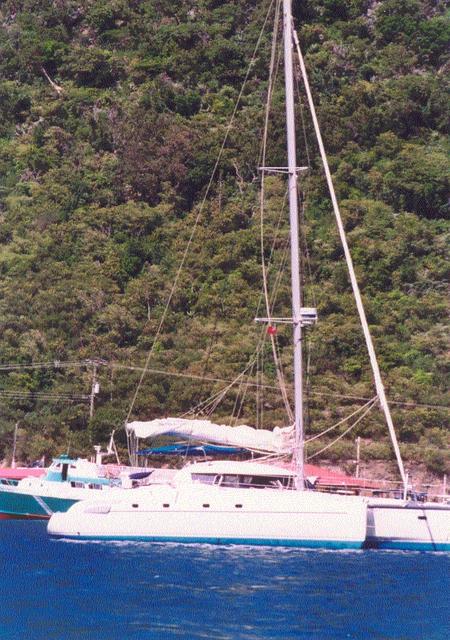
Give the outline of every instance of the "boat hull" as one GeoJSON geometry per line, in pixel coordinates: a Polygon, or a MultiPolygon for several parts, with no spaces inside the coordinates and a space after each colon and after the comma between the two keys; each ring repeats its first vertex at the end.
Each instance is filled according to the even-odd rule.
{"type": "MultiPolygon", "coordinates": [[[[48,481],[31,477],[22,480],[15,484],[7,482],[0,484],[0,519],[49,519],[53,513],[66,511],[78,501],[93,497],[93,492],[97,493],[99,489],[91,489],[83,487],[73,487],[71,483],[65,482],[48,481]]],[[[93,483],[103,490],[110,490],[110,486],[93,483]]]]}
{"type": "Polygon", "coordinates": [[[43,495],[35,495],[17,492],[18,491],[6,491],[3,487],[0,493],[0,519],[49,519],[54,512],[63,511],[67,511],[77,500],[73,499],[54,497],[43,495]]]}
{"type": "Polygon", "coordinates": [[[183,491],[168,487],[160,487],[153,490],[137,490],[132,498],[118,501],[87,501],[74,506],[66,513],[54,514],[49,523],[48,530],[51,536],[82,539],[123,540],[143,540],[153,542],[169,542],[285,546],[338,549],[361,548],[366,534],[367,505],[363,500],[306,492],[232,489],[226,490],[213,487],[183,491]]]}
{"type": "Polygon", "coordinates": [[[368,530],[365,546],[369,548],[401,550],[440,551],[450,551],[450,506],[431,503],[412,503],[404,501],[392,501],[387,503],[370,502],[368,509],[368,530]]]}

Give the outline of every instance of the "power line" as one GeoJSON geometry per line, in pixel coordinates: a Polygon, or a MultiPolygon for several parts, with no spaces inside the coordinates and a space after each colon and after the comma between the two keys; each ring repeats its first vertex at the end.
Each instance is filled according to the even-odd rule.
{"type": "MultiPolygon", "coordinates": [[[[101,359],[94,359],[82,361],[57,361],[41,362],[30,364],[22,364],[8,363],[0,365],[0,371],[8,371],[28,369],[51,368],[79,368],[91,366],[94,362],[101,366],[111,369],[120,369],[140,371],[158,375],[227,384],[234,383],[229,379],[163,370],[123,364],[111,363],[101,359]]],[[[409,408],[419,407],[433,409],[440,409],[448,411],[450,407],[447,405],[413,402],[394,400],[389,400],[389,404],[409,408]]],[[[316,391],[310,391],[310,395],[326,397],[332,397],[363,402],[368,402],[370,398],[362,396],[316,391]]],[[[263,389],[280,390],[277,385],[264,384],[256,382],[249,382],[248,386],[255,388],[263,389]]],[[[80,399],[85,399],[90,396],[72,396],[80,399]]],[[[37,394],[42,392],[33,392],[37,394]]],[[[0,394],[3,393],[0,389],[0,394]]]]}
{"type": "Polygon", "coordinates": [[[76,401],[74,400],[85,401],[89,400],[89,396],[80,394],[58,393],[31,391],[0,390],[0,396],[15,399],[26,399],[39,398],[51,400],[76,401]]]}
{"type": "Polygon", "coordinates": [[[78,368],[89,366],[91,365],[93,361],[89,360],[78,362],[70,362],[72,361],[65,362],[56,360],[51,362],[41,362],[29,364],[20,364],[14,363],[0,364],[0,371],[5,371],[27,369],[54,368],[56,369],[61,368],[77,367],[78,368]]]}

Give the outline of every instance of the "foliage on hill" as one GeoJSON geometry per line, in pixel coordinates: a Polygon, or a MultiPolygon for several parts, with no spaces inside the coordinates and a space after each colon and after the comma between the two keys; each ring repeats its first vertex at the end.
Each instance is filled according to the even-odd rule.
{"type": "MultiPolygon", "coordinates": [[[[0,384],[0,456],[10,455],[14,423],[20,422],[19,455],[31,459],[68,448],[84,452],[123,425],[143,366],[153,342],[196,218],[199,222],[149,363],[150,369],[194,376],[198,379],[147,373],[132,412],[136,418],[183,413],[225,385],[208,379],[232,380],[251,360],[262,331],[253,323],[261,293],[258,187],[258,164],[268,78],[271,32],[266,28],[205,206],[200,206],[270,3],[253,0],[175,0],[5,0],[0,6],[0,384]],[[89,396],[94,365],[97,359],[100,387],[93,418],[89,417],[89,396]]],[[[294,0],[294,10],[353,255],[389,397],[395,401],[421,404],[412,408],[394,404],[394,416],[407,460],[425,462],[436,473],[445,472],[448,410],[442,409],[446,386],[445,287],[449,272],[445,254],[448,231],[448,62],[449,18],[444,2],[425,0],[294,0]]],[[[299,130],[300,161],[312,168],[302,181],[305,205],[304,230],[309,257],[304,301],[318,304],[320,323],[309,334],[309,429],[315,434],[361,405],[357,398],[373,396],[371,377],[308,115],[304,111],[305,131],[299,130]]],[[[266,229],[267,262],[272,243],[275,249],[270,279],[273,288],[283,263],[287,236],[286,220],[279,226],[285,193],[284,181],[272,176],[267,182],[266,229]]],[[[263,397],[250,387],[246,397],[234,390],[216,410],[222,418],[239,406],[241,419],[266,425],[286,421],[275,392],[263,397]]],[[[391,458],[381,415],[373,412],[330,455],[344,459],[353,457],[353,439],[358,433],[368,441],[364,456],[391,458]]],[[[272,108],[270,164],[284,164],[283,93],[277,83],[272,108]]],[[[274,384],[270,345],[266,343],[258,356],[259,382],[274,384]]],[[[289,315],[288,268],[278,289],[276,315],[289,315]]],[[[277,338],[289,380],[289,330],[280,327],[277,338]]]]}

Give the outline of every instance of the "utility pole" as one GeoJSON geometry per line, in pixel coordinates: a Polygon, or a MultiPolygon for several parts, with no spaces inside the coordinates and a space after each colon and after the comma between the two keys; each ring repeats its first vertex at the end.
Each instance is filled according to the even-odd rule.
{"type": "Polygon", "coordinates": [[[16,422],[14,431],[13,446],[12,459],[11,466],[14,470],[16,468],[16,464],[15,455],[16,453],[17,435],[19,424],[19,422],[16,422]]]}
{"type": "Polygon", "coordinates": [[[94,414],[94,410],[95,396],[99,393],[100,387],[97,378],[98,363],[96,361],[92,361],[93,368],[92,379],[90,399],[90,410],[89,414],[91,421],[94,414]]]}
{"type": "Polygon", "coordinates": [[[356,440],[356,464],[355,477],[359,479],[360,469],[360,443],[361,439],[359,435],[356,440]]]}

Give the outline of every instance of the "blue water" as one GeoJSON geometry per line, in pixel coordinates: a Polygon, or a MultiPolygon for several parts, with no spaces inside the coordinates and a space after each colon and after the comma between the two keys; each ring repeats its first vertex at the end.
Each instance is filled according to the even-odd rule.
{"type": "Polygon", "coordinates": [[[447,640],[450,636],[450,555],[412,552],[348,551],[329,552],[292,549],[137,543],[102,543],[48,540],[44,522],[0,521],[0,640],[137,640],[177,638],[189,639],[248,640],[282,639],[335,640],[346,639],[447,640]]]}

